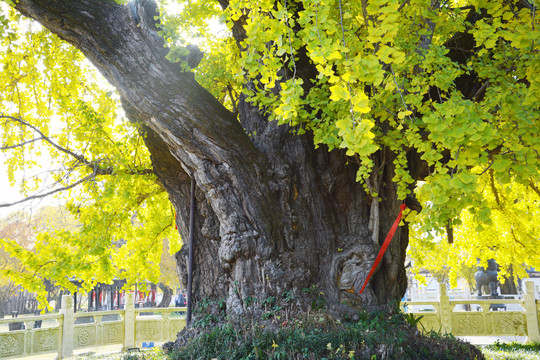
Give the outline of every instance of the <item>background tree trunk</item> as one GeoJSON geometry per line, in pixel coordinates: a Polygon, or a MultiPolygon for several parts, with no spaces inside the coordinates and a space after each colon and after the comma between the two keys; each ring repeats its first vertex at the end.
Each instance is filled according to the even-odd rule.
{"type": "Polygon", "coordinates": [[[516,283],[514,279],[512,265],[508,270],[508,276],[504,276],[504,281],[500,282],[500,286],[501,294],[518,294],[516,283]]]}
{"type": "Polygon", "coordinates": [[[162,300],[160,302],[157,306],[159,308],[164,307],[168,307],[171,303],[173,292],[173,290],[168,286],[162,283],[159,283],[158,286],[161,290],[163,294],[162,300]]]}
{"type": "MultiPolygon", "coordinates": [[[[407,285],[404,264],[408,233],[406,225],[399,228],[378,270],[363,295],[358,293],[375,257],[399,210],[393,178],[392,153],[382,150],[377,154],[380,171],[376,173],[381,201],[376,205],[356,180],[357,165],[341,151],[328,152],[324,147],[315,149],[309,134],[293,137],[289,127],[270,123],[261,111],[241,98],[239,106],[240,122],[187,73],[165,59],[166,51],[154,23],[154,2],[142,0],[123,6],[111,1],[100,1],[98,6],[92,1],[57,0],[20,0],[15,6],[20,12],[37,20],[52,31],[81,50],[120,92],[128,118],[143,125],[155,172],[168,193],[177,211],[179,231],[183,239],[188,239],[189,187],[191,177],[195,177],[197,202],[194,258],[194,303],[206,299],[223,301],[231,318],[269,318],[276,309],[292,314],[309,310],[316,298],[325,303],[330,313],[340,317],[353,316],[359,308],[383,305],[402,297],[407,285]],[[369,225],[376,215],[380,226],[369,225]]],[[[184,275],[187,250],[185,246],[176,258],[184,275]]],[[[303,72],[299,64],[299,75],[309,76],[309,67],[303,72]]]]}

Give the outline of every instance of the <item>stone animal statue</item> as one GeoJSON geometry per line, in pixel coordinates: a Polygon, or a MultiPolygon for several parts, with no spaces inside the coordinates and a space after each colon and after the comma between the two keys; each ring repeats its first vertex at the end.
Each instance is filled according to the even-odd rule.
{"type": "Polygon", "coordinates": [[[475,280],[478,291],[478,296],[482,296],[482,288],[484,285],[488,285],[490,290],[491,296],[498,296],[497,288],[499,284],[497,278],[498,266],[494,259],[490,259],[488,262],[488,267],[486,271],[483,266],[477,266],[478,271],[474,275],[475,280]]]}

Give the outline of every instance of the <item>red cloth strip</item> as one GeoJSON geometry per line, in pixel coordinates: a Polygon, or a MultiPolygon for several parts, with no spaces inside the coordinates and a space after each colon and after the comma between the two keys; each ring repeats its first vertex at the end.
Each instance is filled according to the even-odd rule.
{"type": "Polygon", "coordinates": [[[402,217],[402,212],[406,209],[406,205],[402,204],[400,207],[400,211],[386,238],[367,277],[359,293],[362,294],[366,286],[383,256],[392,239],[402,217]]]}

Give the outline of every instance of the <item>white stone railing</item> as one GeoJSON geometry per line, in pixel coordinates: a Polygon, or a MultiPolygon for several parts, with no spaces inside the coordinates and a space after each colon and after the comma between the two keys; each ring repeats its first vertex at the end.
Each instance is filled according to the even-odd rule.
{"type": "Polygon", "coordinates": [[[126,350],[144,342],[163,342],[175,340],[178,332],[185,327],[185,317],[176,315],[180,311],[185,312],[186,308],[153,308],[135,309],[134,302],[134,295],[131,291],[126,297],[126,310],[74,313],[72,296],[66,294],[62,298],[62,307],[60,314],[32,316],[22,318],[0,319],[0,359],[14,358],[52,353],[57,353],[60,357],[71,356],[74,350],[111,345],[120,345],[126,350]],[[8,331],[9,323],[24,323],[24,329],[8,331]],[[41,321],[41,327],[35,327],[35,321],[41,321]]]}
{"type": "Polygon", "coordinates": [[[523,299],[483,299],[461,300],[450,300],[447,294],[445,286],[441,284],[439,301],[410,301],[402,302],[401,306],[408,312],[421,317],[419,326],[422,330],[446,333],[451,333],[456,336],[527,336],[529,342],[540,342],[539,322],[540,302],[535,299],[535,292],[534,283],[529,281],[526,285],[526,292],[523,299]],[[498,304],[512,305],[513,308],[520,308],[523,310],[499,311],[491,311],[492,306],[498,304]],[[480,311],[465,311],[459,308],[474,305],[480,311]],[[429,306],[434,310],[414,311],[414,308],[429,306]]]}
{"type": "MultiPolygon", "coordinates": [[[[185,327],[185,317],[174,315],[186,308],[152,308],[134,309],[134,294],[130,292],[126,297],[126,310],[73,313],[73,296],[63,295],[60,314],[43,315],[20,318],[0,319],[0,359],[5,359],[53,353],[63,357],[72,355],[74,350],[110,345],[121,345],[124,350],[146,341],[163,342],[175,340],[177,333],[185,327]],[[24,329],[11,331],[7,330],[10,323],[24,323],[24,329]],[[41,321],[41,327],[35,327],[35,321],[41,321]]],[[[527,282],[524,299],[502,299],[450,300],[446,292],[446,287],[441,286],[439,301],[417,301],[403,302],[402,306],[408,310],[421,306],[432,306],[434,311],[410,311],[417,316],[423,316],[420,321],[421,328],[438,332],[446,332],[458,336],[527,336],[529,341],[540,342],[539,319],[540,302],[535,299],[534,286],[533,282],[527,282]],[[517,305],[523,309],[518,311],[489,311],[493,304],[508,304],[517,305]],[[456,310],[457,306],[477,304],[480,311],[470,311],[456,310]]]]}

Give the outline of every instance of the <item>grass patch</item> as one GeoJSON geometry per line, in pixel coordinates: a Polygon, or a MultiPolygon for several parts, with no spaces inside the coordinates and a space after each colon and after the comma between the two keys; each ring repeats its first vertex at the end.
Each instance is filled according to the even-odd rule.
{"type": "Polygon", "coordinates": [[[540,360],[540,343],[524,344],[517,342],[503,343],[497,342],[494,344],[486,346],[481,350],[487,360],[540,360]]]}
{"type": "Polygon", "coordinates": [[[67,360],[167,360],[168,358],[159,347],[148,350],[138,351],[131,351],[119,353],[109,354],[96,354],[91,352],[74,356],[67,358],[67,360]]]}

